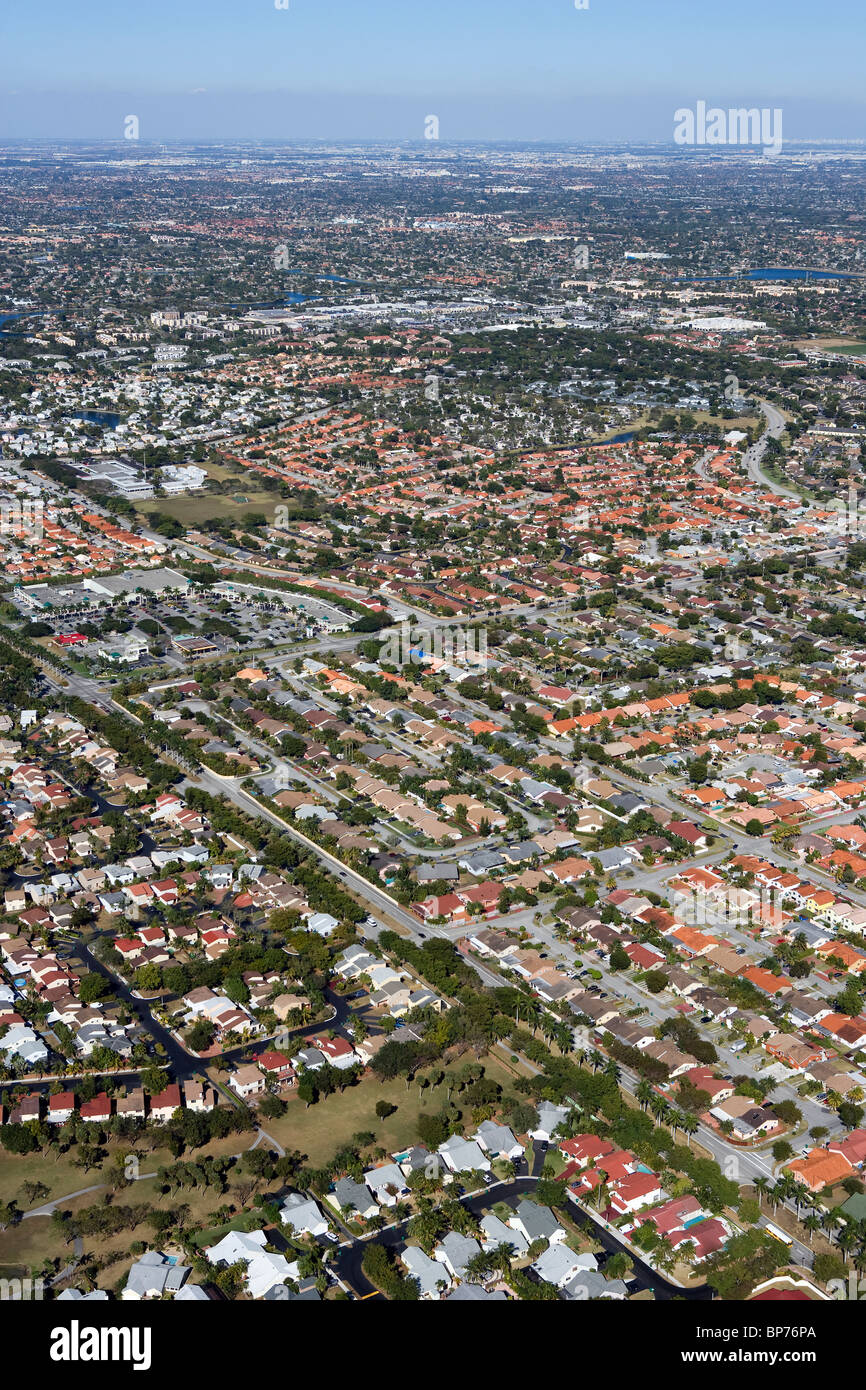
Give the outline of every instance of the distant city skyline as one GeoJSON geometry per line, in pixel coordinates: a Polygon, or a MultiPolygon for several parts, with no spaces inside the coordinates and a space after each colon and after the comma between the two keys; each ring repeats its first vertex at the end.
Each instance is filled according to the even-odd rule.
{"type": "Polygon", "coordinates": [[[290,0],[283,10],[271,0],[153,0],[135,7],[109,0],[44,0],[39,6],[19,7],[1,19],[0,138],[123,139],[126,116],[137,115],[141,140],[307,139],[422,140],[426,116],[437,116],[441,141],[672,141],[674,110],[703,100],[711,106],[781,108],[786,140],[866,139],[861,0],[829,0],[819,8],[809,0],[731,0],[723,6],[697,6],[694,0],[592,0],[580,11],[571,0],[452,0],[413,4],[403,0],[290,0]]]}

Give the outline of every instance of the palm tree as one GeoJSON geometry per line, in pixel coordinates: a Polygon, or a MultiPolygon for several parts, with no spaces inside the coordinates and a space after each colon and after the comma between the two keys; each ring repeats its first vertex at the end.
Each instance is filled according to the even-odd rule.
{"type": "Polygon", "coordinates": [[[699,1123],[696,1117],[690,1114],[684,1114],[680,1116],[680,1127],[687,1136],[687,1145],[690,1149],[690,1140],[692,1135],[698,1131],[699,1123]]]}
{"type": "Polygon", "coordinates": [[[822,1213],[820,1217],[822,1226],[827,1232],[828,1240],[832,1243],[838,1240],[837,1230],[845,1222],[845,1218],[840,1208],[837,1206],[830,1210],[822,1213]]]}
{"type": "Polygon", "coordinates": [[[672,1138],[675,1139],[676,1133],[684,1118],[681,1112],[672,1107],[667,1117],[667,1121],[670,1126],[672,1138]]]}
{"type": "Polygon", "coordinates": [[[657,1121],[661,1121],[666,1115],[669,1108],[666,1100],[662,1097],[654,1094],[650,1102],[650,1107],[657,1121]]]}
{"type": "Polygon", "coordinates": [[[653,1252],[654,1262],[657,1267],[663,1271],[669,1272],[673,1267],[677,1260],[677,1255],[666,1236],[661,1236],[653,1252]]]}
{"type": "Polygon", "coordinates": [[[812,1246],[815,1231],[822,1229],[822,1220],[814,1211],[807,1214],[803,1223],[805,1228],[809,1231],[809,1245],[812,1246]]]}
{"type": "Polygon", "coordinates": [[[857,1242],[857,1236],[851,1227],[846,1223],[845,1227],[840,1232],[837,1241],[838,1246],[847,1262],[848,1258],[848,1253],[854,1246],[857,1242]]]}
{"type": "Polygon", "coordinates": [[[803,1185],[786,1174],[784,1182],[785,1190],[785,1199],[789,1200],[793,1198],[795,1206],[796,1217],[799,1222],[801,1207],[807,1204],[808,1199],[803,1185]]]}
{"type": "Polygon", "coordinates": [[[638,1084],[635,1090],[635,1096],[640,1106],[641,1110],[645,1111],[647,1107],[650,1103],[654,1093],[650,1084],[646,1079],[642,1079],[638,1084]]]}
{"type": "Polygon", "coordinates": [[[600,1212],[606,1208],[609,1204],[610,1196],[610,1190],[607,1181],[602,1181],[595,1190],[595,1204],[598,1211],[600,1212]]]}

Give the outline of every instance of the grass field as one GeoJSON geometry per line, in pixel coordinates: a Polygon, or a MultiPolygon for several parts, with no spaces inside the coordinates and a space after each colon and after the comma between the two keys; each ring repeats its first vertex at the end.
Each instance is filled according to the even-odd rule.
{"type": "MultiPolygon", "coordinates": [[[[114,1191],[107,1187],[60,1202],[63,1210],[72,1212],[109,1201],[115,1206],[143,1206],[148,1211],[173,1209],[182,1205],[188,1208],[187,1228],[213,1228],[217,1209],[224,1205],[250,1206],[250,1175],[232,1171],[224,1194],[215,1188],[183,1189],[160,1193],[156,1178],[146,1178],[114,1191]]],[[[21,1182],[41,1180],[51,1191],[46,1201],[104,1182],[103,1168],[108,1167],[115,1152],[129,1152],[129,1144],[109,1145],[109,1157],[102,1166],[86,1173],[73,1165],[67,1154],[58,1163],[33,1155],[21,1157],[3,1154],[0,1160],[1,1198],[15,1198],[21,1211],[29,1204],[20,1192],[21,1182]]],[[[66,1246],[47,1215],[30,1217],[0,1231],[0,1265],[39,1268],[46,1259],[58,1260],[60,1267],[73,1258],[73,1246],[66,1246]]],[[[155,1230],[146,1219],[133,1230],[106,1237],[85,1236],[82,1259],[112,1257],[109,1273],[99,1281],[104,1285],[124,1275],[133,1259],[128,1248],[135,1239],[153,1243],[155,1230]]],[[[234,1135],[184,1155],[184,1161],[195,1161],[205,1155],[241,1154],[253,1142],[253,1135],[234,1135]]],[[[158,1149],[141,1155],[142,1172],[151,1173],[175,1161],[167,1149],[158,1149]]]]}
{"type": "Polygon", "coordinates": [[[198,527],[212,519],[229,519],[239,522],[251,511],[271,515],[280,501],[279,494],[263,491],[249,490],[240,479],[231,494],[211,494],[204,492],[183,496],[150,499],[136,503],[136,510],[146,518],[157,512],[171,517],[189,528],[198,527]],[[235,499],[241,496],[245,498],[243,503],[235,499]]]}
{"type": "MultiPolygon", "coordinates": [[[[266,1132],[288,1150],[296,1150],[306,1155],[310,1166],[321,1166],[330,1160],[340,1145],[358,1131],[373,1132],[376,1142],[390,1153],[397,1152],[418,1141],[417,1119],[421,1110],[432,1114],[447,1104],[447,1087],[426,1088],[421,1095],[416,1081],[407,1088],[404,1078],[381,1082],[371,1073],[367,1073],[357,1086],[347,1088],[342,1094],[335,1093],[307,1108],[297,1095],[290,1093],[287,1113],[278,1119],[263,1122],[266,1132]],[[397,1107],[396,1112],[381,1121],[375,1114],[376,1101],[386,1101],[397,1107]]],[[[513,1075],[495,1058],[488,1056],[482,1059],[486,1077],[498,1082],[508,1094],[513,1093],[513,1075]]],[[[451,1099],[460,1107],[460,1094],[454,1091],[451,1099]]],[[[466,1123],[472,1125],[467,1111],[466,1123]]]]}
{"type": "Polygon", "coordinates": [[[794,344],[799,350],[810,349],[821,351],[830,351],[842,354],[858,354],[866,352],[866,343],[856,338],[834,337],[826,337],[819,339],[800,339],[794,344]]]}

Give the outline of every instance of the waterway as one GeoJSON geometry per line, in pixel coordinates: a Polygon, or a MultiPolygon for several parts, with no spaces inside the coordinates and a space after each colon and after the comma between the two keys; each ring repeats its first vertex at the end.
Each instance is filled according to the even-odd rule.
{"type": "Polygon", "coordinates": [[[804,268],[777,267],[775,268],[756,268],[728,274],[676,277],[678,282],[726,282],[740,280],[755,281],[759,280],[778,281],[837,280],[857,279],[862,277],[855,273],[830,270],[820,270],[804,268]]]}

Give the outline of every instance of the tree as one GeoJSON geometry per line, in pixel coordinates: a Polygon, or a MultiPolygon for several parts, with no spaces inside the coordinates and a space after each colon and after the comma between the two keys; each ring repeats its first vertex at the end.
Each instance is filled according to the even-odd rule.
{"type": "Polygon", "coordinates": [[[417,1130],[420,1140],[432,1151],[447,1139],[449,1132],[449,1126],[447,1118],[443,1115],[420,1111],[417,1122],[417,1130]]]}
{"type": "Polygon", "coordinates": [[[616,971],[629,969],[632,963],[623,946],[618,941],[613,947],[610,953],[609,961],[610,969],[616,971]]]}
{"type": "Polygon", "coordinates": [[[847,1271],[845,1262],[836,1255],[829,1253],[819,1253],[814,1257],[813,1270],[816,1278],[822,1283],[827,1284],[833,1279],[844,1279],[847,1271]]]}
{"type": "Polygon", "coordinates": [[[417,1301],[419,1297],[419,1290],[416,1282],[401,1275],[397,1269],[393,1253],[375,1240],[370,1240],[365,1246],[362,1262],[362,1270],[367,1279],[391,1301],[417,1301]]]}
{"type": "Polygon", "coordinates": [[[190,1027],[185,1036],[185,1040],[191,1051],[198,1053],[206,1052],[213,1043],[216,1031],[215,1024],[209,1018],[201,1017],[190,1027]]]}
{"type": "Polygon", "coordinates": [[[89,1004],[105,997],[110,991],[110,986],[105,977],[98,973],[92,972],[85,974],[80,978],[77,991],[79,999],[84,1003],[89,1004]]]}
{"type": "Polygon", "coordinates": [[[297,1090],[298,1098],[304,1102],[306,1108],[313,1104],[316,1098],[316,1090],[312,1080],[309,1076],[304,1076],[299,1080],[297,1090]]]}
{"type": "Polygon", "coordinates": [[[625,1251],[618,1251],[609,1257],[605,1265],[605,1278],[627,1280],[633,1272],[632,1260],[625,1251]]]}
{"type": "Polygon", "coordinates": [[[162,972],[160,966],[152,961],[140,967],[135,973],[134,981],[136,988],[141,991],[150,992],[158,990],[162,987],[162,972]]]}
{"type": "Polygon", "coordinates": [[[261,1099],[259,1103],[259,1112],[267,1118],[278,1118],[286,1112],[286,1103],[274,1094],[266,1093],[261,1099]]]}
{"type": "Polygon", "coordinates": [[[23,1183],[21,1187],[21,1191],[30,1206],[38,1205],[49,1195],[50,1188],[40,1181],[32,1181],[28,1180],[23,1183]]]}
{"type": "Polygon", "coordinates": [[[707,1282],[724,1301],[744,1301],[757,1285],[772,1277],[778,1267],[787,1262],[788,1253],[780,1243],[756,1227],[732,1237],[724,1248],[709,1256],[703,1266],[707,1282]]]}
{"type": "Polygon", "coordinates": [[[793,1100],[785,1099],[783,1101],[773,1101],[773,1108],[778,1117],[786,1124],[793,1127],[799,1123],[802,1118],[802,1113],[793,1100]]]}

